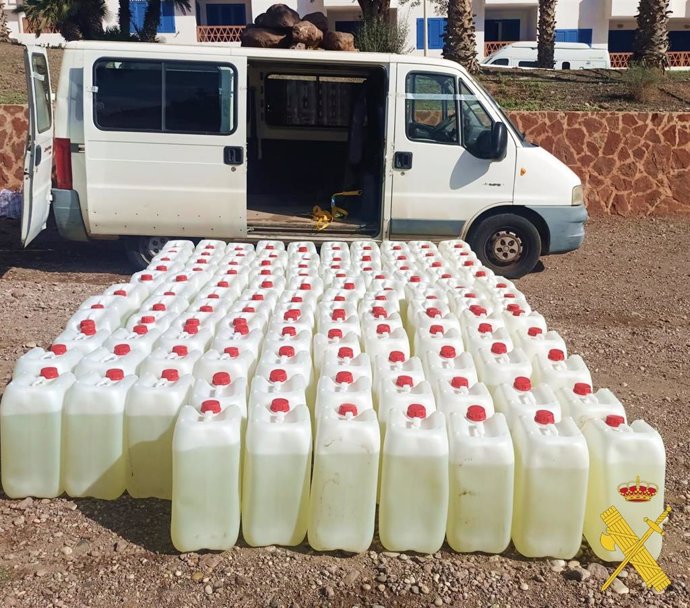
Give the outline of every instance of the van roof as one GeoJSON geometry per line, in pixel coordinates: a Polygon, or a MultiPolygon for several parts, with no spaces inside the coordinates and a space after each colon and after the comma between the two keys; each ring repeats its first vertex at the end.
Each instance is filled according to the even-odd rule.
{"type": "MultiPolygon", "coordinates": [[[[565,42],[555,42],[555,48],[560,50],[563,49],[568,49],[572,50],[576,49],[580,50],[585,49],[592,50],[591,46],[585,43],[565,42]]],[[[535,41],[517,41],[501,48],[523,48],[536,49],[539,44],[535,41]]]]}
{"type": "Polygon", "coordinates": [[[393,63],[420,63],[459,70],[465,74],[464,68],[458,63],[435,57],[426,57],[414,55],[400,55],[379,53],[314,50],[273,49],[230,46],[220,43],[208,43],[192,45],[186,45],[171,43],[149,43],[106,41],[72,41],[65,44],[65,49],[91,50],[105,52],[121,52],[144,53],[152,55],[161,55],[185,52],[199,56],[210,54],[225,54],[238,57],[243,56],[249,59],[271,59],[304,62],[353,63],[363,64],[370,63],[382,64],[393,63]]]}

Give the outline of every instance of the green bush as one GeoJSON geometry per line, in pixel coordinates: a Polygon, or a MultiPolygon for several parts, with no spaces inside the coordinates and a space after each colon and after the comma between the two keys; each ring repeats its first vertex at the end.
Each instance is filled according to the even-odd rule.
{"type": "Polygon", "coordinates": [[[638,102],[645,103],[652,101],[658,91],[659,86],[665,81],[665,75],[663,71],[655,68],[646,67],[639,64],[632,64],[623,74],[623,79],[629,86],[630,95],[638,102]]]}
{"type": "Polygon", "coordinates": [[[356,46],[360,51],[401,54],[405,54],[411,52],[411,48],[407,46],[407,39],[409,31],[409,26],[407,22],[389,21],[381,17],[374,17],[363,20],[355,34],[356,46]]]}

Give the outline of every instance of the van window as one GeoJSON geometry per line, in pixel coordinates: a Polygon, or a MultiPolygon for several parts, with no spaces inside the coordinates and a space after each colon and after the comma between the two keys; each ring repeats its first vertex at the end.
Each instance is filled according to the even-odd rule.
{"type": "Polygon", "coordinates": [[[518,62],[518,66],[520,67],[537,68],[538,66],[538,62],[536,61],[524,60],[518,62]]]}
{"type": "Polygon", "coordinates": [[[267,124],[276,127],[301,127],[344,128],[349,127],[353,102],[364,80],[360,77],[283,74],[269,74],[265,80],[265,116],[267,124]]]}
{"type": "Polygon", "coordinates": [[[481,155],[485,146],[490,145],[493,120],[485,109],[477,99],[476,95],[469,90],[462,81],[460,86],[461,94],[461,103],[460,103],[462,123],[462,142],[464,147],[470,152],[480,152],[481,155]]]}
{"type": "Polygon", "coordinates": [[[496,58],[498,59],[494,59],[491,63],[491,65],[508,66],[509,64],[509,59],[507,58],[496,58]]]}
{"type": "Polygon", "coordinates": [[[49,77],[47,64],[44,56],[37,53],[31,55],[32,68],[35,73],[34,83],[35,93],[36,129],[40,134],[50,129],[52,123],[51,114],[51,94],[49,84],[49,77]]]}
{"type": "Polygon", "coordinates": [[[451,75],[427,73],[412,73],[407,76],[406,83],[406,133],[409,140],[449,144],[459,144],[456,78],[451,75]]]}
{"type": "Polygon", "coordinates": [[[235,130],[235,71],[230,65],[192,62],[173,62],[105,59],[95,63],[94,74],[94,122],[102,130],[116,130],[179,133],[214,134],[229,134],[235,130]]]}

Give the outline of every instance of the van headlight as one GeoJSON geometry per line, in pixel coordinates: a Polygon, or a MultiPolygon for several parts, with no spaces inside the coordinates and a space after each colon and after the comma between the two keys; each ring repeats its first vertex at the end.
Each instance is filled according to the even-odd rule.
{"type": "Polygon", "coordinates": [[[584,200],[583,187],[581,184],[576,186],[572,189],[571,200],[571,205],[584,205],[584,200]]]}

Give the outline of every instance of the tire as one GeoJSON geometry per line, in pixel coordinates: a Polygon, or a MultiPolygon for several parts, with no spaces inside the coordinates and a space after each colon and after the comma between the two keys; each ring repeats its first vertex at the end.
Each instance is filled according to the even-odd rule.
{"type": "Polygon", "coordinates": [[[479,221],[469,234],[468,241],[477,256],[483,264],[498,274],[509,279],[520,278],[533,270],[537,263],[541,254],[541,237],[536,227],[526,218],[513,214],[506,213],[488,217],[479,221]]]}
{"type": "Polygon", "coordinates": [[[167,237],[149,236],[139,236],[137,237],[125,237],[124,242],[127,257],[130,262],[137,271],[142,270],[148,266],[153,258],[161,249],[169,239],[167,237]]]}

